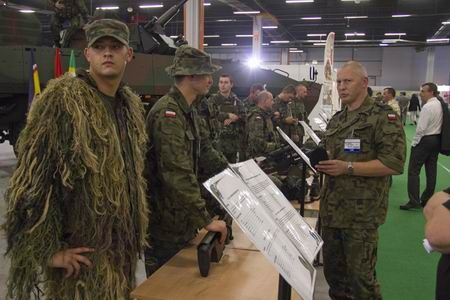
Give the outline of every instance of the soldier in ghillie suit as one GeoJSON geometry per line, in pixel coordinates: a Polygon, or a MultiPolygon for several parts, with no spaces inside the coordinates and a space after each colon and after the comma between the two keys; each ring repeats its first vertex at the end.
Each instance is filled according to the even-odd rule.
{"type": "Polygon", "coordinates": [[[212,175],[221,171],[227,166],[227,162],[222,155],[213,148],[201,122],[196,109],[196,104],[209,90],[212,84],[212,74],[221,67],[213,64],[210,57],[206,52],[184,45],[177,49],[173,64],[166,69],[169,75],[175,78],[175,82],[168,94],[162,97],[152,108],[147,117],[146,126],[149,137],[149,150],[147,156],[146,176],[152,185],[149,196],[151,215],[149,230],[149,240],[151,247],[145,250],[145,264],[148,277],[165,263],[186,245],[197,233],[199,229],[204,228],[210,231],[221,233],[221,241],[224,242],[227,235],[227,228],[224,221],[214,220],[206,209],[205,201],[201,196],[198,180],[199,169],[203,170],[203,177],[208,172],[212,175]]]}
{"type": "Polygon", "coordinates": [[[137,259],[145,244],[148,219],[145,182],[143,172],[146,139],[143,107],[139,97],[121,82],[127,62],[131,61],[134,51],[128,47],[129,31],[125,24],[115,20],[104,19],[93,22],[85,29],[88,46],[85,50],[85,56],[90,65],[89,71],[78,70],[75,78],[67,74],[59,79],[51,80],[42,94],[33,102],[26,126],[18,140],[18,164],[7,191],[8,210],[4,226],[8,241],[7,254],[11,259],[7,299],[29,300],[31,293],[38,294],[39,289],[43,287],[44,299],[104,299],[108,300],[127,299],[135,284],[135,275],[137,259]]]}
{"type": "Polygon", "coordinates": [[[52,18],[50,27],[53,35],[54,42],[56,47],[61,47],[60,42],[60,33],[64,28],[64,26],[67,22],[67,31],[73,32],[78,29],[82,28],[84,24],[86,24],[88,20],[88,11],[85,0],[48,0],[48,4],[49,8],[55,12],[52,18]]]}
{"type": "Polygon", "coordinates": [[[320,214],[322,223],[324,274],[330,287],[329,294],[332,299],[381,299],[380,287],[376,279],[375,270],[377,256],[378,228],[385,220],[388,206],[389,176],[402,174],[406,155],[405,137],[400,118],[389,106],[376,102],[367,95],[368,78],[366,69],[358,62],[348,62],[337,72],[337,88],[345,108],[334,115],[329,123],[322,142],[328,153],[330,160],[322,161],[315,168],[326,174],[321,196],[320,214]]]}
{"type": "Polygon", "coordinates": [[[245,122],[246,114],[244,106],[241,101],[231,90],[233,86],[233,82],[231,76],[227,74],[222,74],[219,79],[219,92],[211,96],[208,100],[209,104],[212,105],[217,113],[217,118],[219,127],[218,131],[217,144],[218,149],[223,153],[229,162],[234,163],[245,159],[244,147],[245,148],[243,139],[245,127],[245,122]]]}

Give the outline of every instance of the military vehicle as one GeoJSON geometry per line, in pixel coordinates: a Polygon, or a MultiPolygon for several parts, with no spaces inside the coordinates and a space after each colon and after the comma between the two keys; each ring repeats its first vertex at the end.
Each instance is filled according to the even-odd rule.
{"type": "MultiPolygon", "coordinates": [[[[31,50],[33,50],[40,77],[41,89],[45,88],[47,82],[54,77],[54,66],[55,48],[49,45],[43,45],[42,38],[42,25],[38,18],[35,14],[26,14],[20,13],[15,9],[6,5],[0,7],[0,143],[7,141],[14,146],[18,136],[26,121],[26,116],[28,109],[28,93],[31,70],[31,50]]],[[[172,63],[176,47],[175,41],[164,34],[164,27],[179,11],[187,0],[172,7],[159,18],[154,18],[146,24],[129,24],[131,36],[130,44],[135,50],[134,59],[127,67],[124,79],[141,97],[145,103],[153,103],[168,91],[173,82],[164,69],[172,63]]],[[[256,69],[250,69],[244,64],[227,60],[215,60],[215,63],[223,66],[222,73],[232,74],[235,83],[233,90],[239,97],[246,97],[252,84],[258,82],[266,85],[267,89],[276,94],[286,85],[299,83],[293,79],[270,70],[256,69]]],[[[74,50],[77,67],[86,67],[87,63],[84,58],[82,50],[86,44],[76,32],[72,36],[64,35],[65,39],[60,43],[73,48],[61,48],[63,70],[68,70],[70,51],[74,50]]],[[[320,88],[319,84],[311,83],[309,100],[306,104],[308,108],[314,105],[317,101],[320,88]]],[[[43,5],[44,1],[29,1],[36,5],[43,5]]],[[[220,74],[216,74],[215,83],[220,74]]]]}

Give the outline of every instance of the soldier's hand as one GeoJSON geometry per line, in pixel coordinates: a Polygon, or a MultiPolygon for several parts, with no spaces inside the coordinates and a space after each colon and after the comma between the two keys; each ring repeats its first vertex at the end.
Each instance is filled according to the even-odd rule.
{"type": "Polygon", "coordinates": [[[55,4],[55,7],[60,10],[64,9],[64,1],[59,0],[59,2],[58,0],[55,4]]]}
{"type": "Polygon", "coordinates": [[[221,234],[220,238],[220,242],[222,245],[225,241],[228,233],[227,227],[225,222],[221,220],[213,220],[211,223],[204,227],[206,230],[214,232],[218,232],[221,234]]]}
{"type": "Polygon", "coordinates": [[[239,116],[235,114],[231,113],[228,114],[229,120],[230,118],[232,122],[235,122],[239,120],[239,116]]]}
{"type": "Polygon", "coordinates": [[[292,125],[294,125],[298,123],[298,120],[297,119],[292,117],[292,116],[288,117],[287,117],[284,119],[285,123],[292,125]]]}
{"type": "Polygon", "coordinates": [[[49,261],[48,264],[49,267],[57,268],[61,268],[65,269],[65,278],[69,277],[74,273],[75,277],[79,274],[81,267],[80,265],[81,263],[89,267],[92,267],[92,262],[86,257],[81,254],[86,253],[94,252],[94,249],[85,247],[80,247],[78,248],[72,248],[64,250],[59,251],[52,256],[49,261]]]}
{"type": "Polygon", "coordinates": [[[314,167],[319,171],[332,176],[337,176],[342,175],[347,173],[347,167],[348,163],[344,161],[338,160],[327,160],[323,161],[320,161],[318,165],[314,167]]]}
{"type": "Polygon", "coordinates": [[[273,113],[273,115],[275,119],[279,119],[280,117],[280,112],[277,111],[273,113]]]}
{"type": "Polygon", "coordinates": [[[300,136],[298,135],[292,135],[292,140],[296,143],[298,143],[300,140],[300,136]]]}
{"type": "Polygon", "coordinates": [[[224,122],[225,127],[226,126],[230,125],[233,121],[230,119],[225,119],[224,122]]]}

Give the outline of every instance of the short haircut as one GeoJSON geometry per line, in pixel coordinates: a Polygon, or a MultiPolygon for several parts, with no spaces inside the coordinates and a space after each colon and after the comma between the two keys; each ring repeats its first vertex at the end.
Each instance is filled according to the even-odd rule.
{"type": "Polygon", "coordinates": [[[390,87],[386,88],[383,90],[387,90],[389,94],[390,94],[394,97],[396,96],[396,92],[394,88],[390,87]]]}
{"type": "Polygon", "coordinates": [[[255,103],[258,104],[264,101],[270,97],[271,95],[272,97],[271,93],[265,90],[261,92],[256,96],[255,101],[255,103]]]}
{"type": "Polygon", "coordinates": [[[340,69],[349,68],[353,69],[359,75],[364,78],[368,78],[368,74],[366,68],[360,63],[356,61],[349,61],[345,63],[340,69]]]}
{"type": "Polygon", "coordinates": [[[405,96],[406,96],[406,92],[400,92],[400,95],[405,96]]]}
{"type": "Polygon", "coordinates": [[[422,87],[427,86],[428,86],[429,91],[433,92],[433,95],[436,96],[439,94],[438,90],[437,85],[431,82],[427,82],[422,85],[422,87]]]}
{"type": "Polygon", "coordinates": [[[250,88],[250,93],[253,93],[259,90],[259,91],[263,91],[265,90],[263,85],[258,83],[253,84],[250,88]]]}
{"type": "Polygon", "coordinates": [[[294,85],[289,85],[285,86],[282,90],[283,93],[292,94],[296,94],[296,90],[294,85]]]}
{"type": "Polygon", "coordinates": [[[227,74],[222,74],[218,77],[221,78],[229,78],[231,84],[232,82],[233,84],[233,77],[232,79],[231,75],[227,74]]]}
{"type": "Polygon", "coordinates": [[[297,84],[296,88],[297,88],[301,86],[305,87],[307,90],[308,87],[306,83],[304,83],[300,82],[302,83],[297,84]]]}
{"type": "Polygon", "coordinates": [[[373,95],[373,91],[371,87],[367,87],[367,92],[370,97],[374,96],[373,95]]]}

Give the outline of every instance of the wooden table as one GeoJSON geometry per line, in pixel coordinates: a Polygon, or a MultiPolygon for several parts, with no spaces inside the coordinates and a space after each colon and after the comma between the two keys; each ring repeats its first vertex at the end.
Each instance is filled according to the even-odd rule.
{"type": "MultiPolygon", "coordinates": [[[[167,263],[133,291],[131,295],[139,300],[207,300],[211,299],[218,300],[277,300],[279,274],[267,259],[254,246],[245,236],[238,226],[234,225],[234,240],[225,248],[224,255],[219,263],[212,263],[208,277],[201,277],[199,271],[197,263],[197,251],[196,246],[203,236],[204,232],[200,233],[190,246],[183,249],[167,263]]],[[[296,292],[292,289],[292,299],[301,299],[296,292]]]]}

